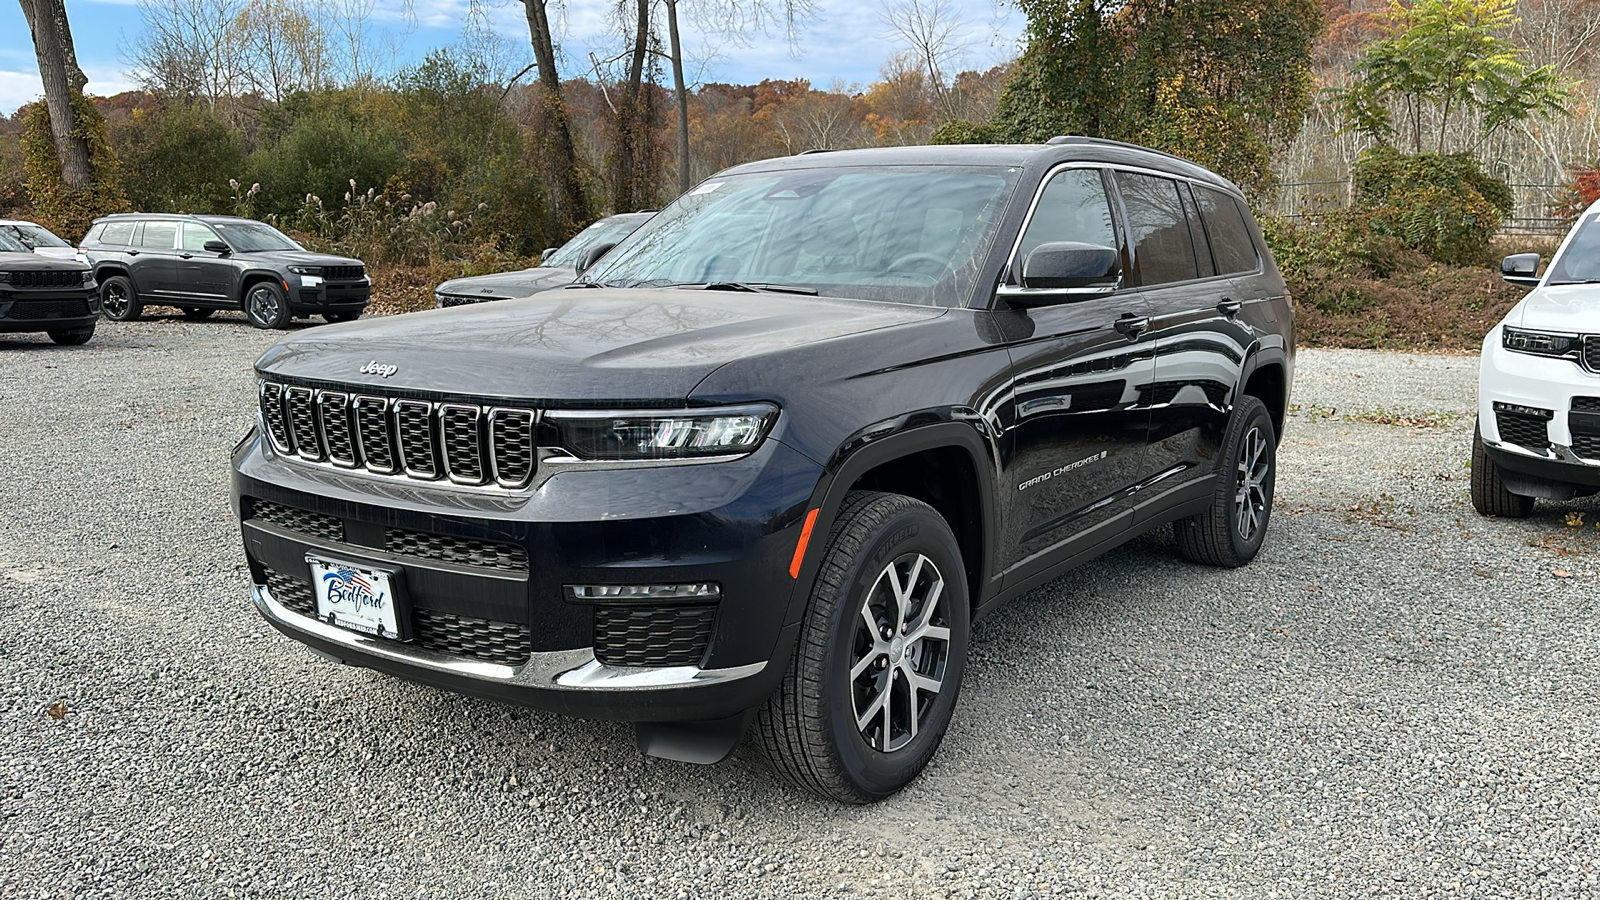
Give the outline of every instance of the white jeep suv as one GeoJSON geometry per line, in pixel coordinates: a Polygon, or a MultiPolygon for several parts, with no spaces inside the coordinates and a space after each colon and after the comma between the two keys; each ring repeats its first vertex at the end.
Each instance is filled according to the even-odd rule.
{"type": "Polygon", "coordinates": [[[1527,517],[1537,498],[1561,502],[1600,491],[1600,202],[1583,212],[1542,276],[1537,275],[1541,258],[1535,253],[1505,257],[1501,272],[1506,281],[1535,288],[1485,337],[1481,359],[1478,419],[1472,457],[1471,496],[1475,509],[1484,515],[1527,517]]]}

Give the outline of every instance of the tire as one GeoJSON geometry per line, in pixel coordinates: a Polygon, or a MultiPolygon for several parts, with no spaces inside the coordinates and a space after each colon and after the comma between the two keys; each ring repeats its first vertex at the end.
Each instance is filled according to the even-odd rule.
{"type": "Polygon", "coordinates": [[[1475,424],[1471,462],[1470,494],[1473,507],[1480,515],[1507,518],[1527,518],[1534,510],[1535,498],[1512,493],[1501,480],[1496,464],[1488,456],[1483,443],[1479,426],[1475,424]]]}
{"type": "Polygon", "coordinates": [[[1179,554],[1188,561],[1214,566],[1235,568],[1248,564],[1258,553],[1264,541],[1271,514],[1276,472],[1276,437],[1271,417],[1265,405],[1256,397],[1244,395],[1236,404],[1223,445],[1224,469],[1219,473],[1210,508],[1202,513],[1174,522],[1174,533],[1179,554]]]}
{"type": "Polygon", "coordinates": [[[827,538],[797,644],[781,684],[756,715],[756,737],[777,772],[793,785],[835,801],[860,804],[887,798],[915,778],[932,758],[951,720],[966,660],[970,610],[961,551],[947,523],[930,506],[904,495],[855,491],[848,495],[827,538]],[[893,626],[895,632],[886,640],[882,630],[893,626]]]}
{"type": "Polygon", "coordinates": [[[95,332],[95,325],[91,324],[82,328],[53,330],[47,332],[51,340],[58,345],[69,346],[76,346],[85,344],[90,340],[95,332]]]}
{"type": "Polygon", "coordinates": [[[326,313],[322,316],[327,323],[334,324],[349,322],[358,319],[361,313],[357,311],[355,312],[348,312],[326,313]]]}
{"type": "Polygon", "coordinates": [[[216,310],[209,308],[203,308],[185,307],[180,310],[184,318],[193,321],[199,321],[209,318],[216,310]]]}
{"type": "Polygon", "coordinates": [[[102,313],[106,319],[121,322],[135,321],[141,317],[143,305],[131,280],[127,276],[116,275],[108,278],[100,284],[100,292],[102,313]]]}
{"type": "Polygon", "coordinates": [[[275,282],[269,281],[261,281],[251,284],[248,288],[243,299],[243,307],[249,322],[257,328],[268,329],[282,329],[287,327],[292,318],[283,290],[275,282]]]}

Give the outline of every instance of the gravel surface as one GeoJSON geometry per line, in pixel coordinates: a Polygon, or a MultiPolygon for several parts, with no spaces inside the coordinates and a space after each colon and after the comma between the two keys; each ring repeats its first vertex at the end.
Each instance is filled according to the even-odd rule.
{"type": "Polygon", "coordinates": [[[251,360],[275,338],[224,316],[213,322],[106,323],[89,346],[65,350],[33,336],[0,337],[0,731],[0,897],[249,897],[1318,896],[1600,896],[1600,632],[1596,614],[1600,503],[1545,504],[1525,523],[1478,519],[1466,498],[1476,359],[1343,351],[1303,352],[1271,529],[1263,557],[1239,572],[1181,564],[1164,533],[1145,537],[1027,596],[978,625],[956,723],[929,771],[900,796],[870,808],[841,808],[792,791],[749,748],[709,769],[641,758],[625,725],[577,721],[467,698],[320,661],[269,629],[248,606],[238,533],[226,506],[227,452],[252,420],[251,360]]]}

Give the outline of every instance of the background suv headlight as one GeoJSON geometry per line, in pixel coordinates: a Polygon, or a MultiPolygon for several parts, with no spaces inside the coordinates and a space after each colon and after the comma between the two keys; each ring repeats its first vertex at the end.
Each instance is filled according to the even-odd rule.
{"type": "Polygon", "coordinates": [[[1582,336],[1569,334],[1536,331],[1505,326],[1502,335],[1502,344],[1504,348],[1511,351],[1558,358],[1577,358],[1582,344],[1582,336]]]}
{"type": "Polygon", "coordinates": [[[742,406],[675,411],[585,412],[551,411],[544,418],[560,431],[559,445],[582,460],[654,460],[665,461],[745,454],[758,448],[777,418],[778,409],[770,404],[751,404],[742,406]]]}

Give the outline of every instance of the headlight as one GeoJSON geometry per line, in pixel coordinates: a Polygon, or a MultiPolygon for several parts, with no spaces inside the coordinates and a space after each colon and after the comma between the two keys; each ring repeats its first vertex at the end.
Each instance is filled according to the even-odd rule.
{"type": "Polygon", "coordinates": [[[289,272],[299,275],[320,275],[322,271],[321,267],[311,266],[289,266],[289,272]]]}
{"type": "Polygon", "coordinates": [[[1507,326],[1503,328],[1502,343],[1505,349],[1518,352],[1551,357],[1576,357],[1580,350],[1583,338],[1578,335],[1532,331],[1507,326]]]}
{"type": "Polygon", "coordinates": [[[582,460],[671,460],[747,454],[758,447],[777,418],[777,408],[769,404],[754,404],[746,406],[664,412],[548,412],[545,419],[560,431],[560,445],[582,460]]]}

